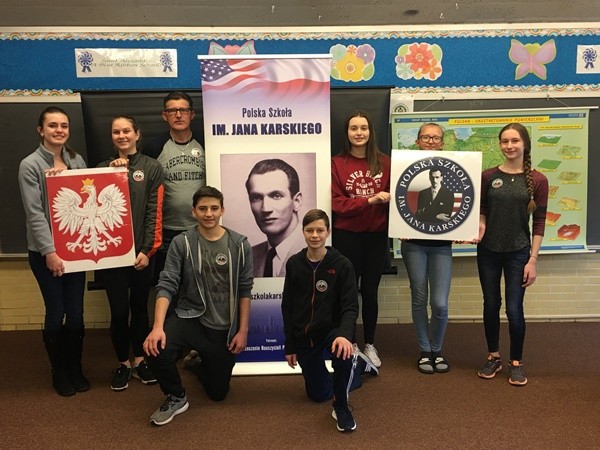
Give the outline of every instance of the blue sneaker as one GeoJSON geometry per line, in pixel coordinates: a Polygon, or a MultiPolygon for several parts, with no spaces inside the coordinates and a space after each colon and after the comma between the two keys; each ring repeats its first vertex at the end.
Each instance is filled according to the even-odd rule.
{"type": "Polygon", "coordinates": [[[347,405],[341,406],[337,406],[333,406],[332,416],[337,422],[337,427],[338,431],[343,432],[351,432],[355,430],[357,425],[354,419],[350,410],[347,405]]]}
{"type": "Polygon", "coordinates": [[[376,377],[379,373],[379,369],[375,365],[371,359],[364,353],[359,350],[357,345],[354,343],[354,354],[357,358],[357,363],[360,369],[360,374],[368,374],[376,377]]]}

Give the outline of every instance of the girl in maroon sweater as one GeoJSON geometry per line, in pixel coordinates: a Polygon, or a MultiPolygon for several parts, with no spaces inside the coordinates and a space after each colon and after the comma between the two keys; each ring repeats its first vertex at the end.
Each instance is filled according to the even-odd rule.
{"type": "Polygon", "coordinates": [[[373,362],[377,368],[381,365],[374,342],[378,311],[377,293],[388,249],[388,225],[390,193],[390,158],[378,150],[371,119],[365,111],[356,111],[345,120],[346,139],[344,147],[341,153],[332,158],[332,209],[334,214],[333,225],[333,246],[352,262],[360,289],[362,300],[362,313],[365,347],[364,352],[373,362]]]}

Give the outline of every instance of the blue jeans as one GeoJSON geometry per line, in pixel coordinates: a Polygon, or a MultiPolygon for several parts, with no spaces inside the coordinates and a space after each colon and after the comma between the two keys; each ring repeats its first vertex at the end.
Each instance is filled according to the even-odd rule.
{"type": "Polygon", "coordinates": [[[29,251],[28,254],[30,267],[37,281],[44,300],[45,310],[44,330],[49,331],[59,330],[63,324],[71,330],[79,330],[84,328],[83,309],[83,301],[85,285],[85,272],[68,273],[56,278],[46,266],[46,258],[38,252],[29,251]]]}
{"type": "Polygon", "coordinates": [[[441,352],[444,337],[448,320],[448,299],[450,290],[452,271],[452,250],[451,245],[437,246],[429,246],[421,245],[408,241],[401,241],[401,252],[406,268],[410,283],[411,293],[413,323],[419,344],[422,352],[441,352]],[[429,299],[431,307],[431,319],[429,320],[427,307],[429,299]]]}
{"type": "Polygon", "coordinates": [[[503,272],[505,282],[506,314],[509,324],[510,346],[510,359],[518,361],[522,360],[523,346],[526,328],[523,309],[525,288],[522,288],[524,268],[528,261],[530,249],[529,245],[515,252],[494,252],[479,245],[477,251],[477,261],[480,281],[482,288],[484,300],[483,316],[486,339],[489,352],[499,352],[499,346],[500,310],[502,302],[500,282],[503,272]]]}

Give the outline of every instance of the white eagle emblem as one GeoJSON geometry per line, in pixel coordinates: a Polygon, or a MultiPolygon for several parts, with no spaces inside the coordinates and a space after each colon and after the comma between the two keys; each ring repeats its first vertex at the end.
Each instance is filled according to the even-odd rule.
{"type": "Polygon", "coordinates": [[[110,243],[117,248],[123,239],[119,236],[112,237],[109,233],[123,226],[123,217],[127,215],[126,201],[123,192],[114,184],[107,185],[97,196],[94,180],[89,178],[82,181],[83,185],[79,193],[87,193],[88,197],[84,203],[79,194],[68,188],[61,188],[54,199],[52,207],[54,214],[53,218],[58,222],[59,230],[64,233],[68,232],[71,236],[78,235],[76,241],[67,243],[66,248],[73,253],[78,248],[82,248],[85,253],[91,253],[95,255],[106,250],[110,243]]]}

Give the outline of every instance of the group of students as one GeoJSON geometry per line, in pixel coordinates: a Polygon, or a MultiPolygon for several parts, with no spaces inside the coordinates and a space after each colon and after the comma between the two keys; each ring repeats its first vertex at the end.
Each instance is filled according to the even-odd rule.
{"type": "MultiPolygon", "coordinates": [[[[537,261],[544,233],[548,194],[548,179],[531,167],[531,140],[527,129],[519,123],[510,123],[499,131],[499,146],[504,158],[503,163],[482,173],[479,233],[471,242],[477,244],[477,265],[484,298],[484,325],[489,355],[477,375],[483,379],[493,378],[502,368],[499,346],[501,295],[501,278],[504,273],[506,314],[508,319],[510,340],[509,383],[516,386],[525,385],[528,381],[521,361],[526,327],[523,308],[525,289],[537,279],[537,261]]],[[[332,160],[333,199],[334,225],[333,244],[352,261],[360,280],[366,353],[378,367],[381,363],[373,346],[375,325],[377,321],[377,289],[383,268],[382,249],[386,249],[388,209],[384,205],[390,201],[389,176],[390,159],[377,149],[370,119],[366,113],[359,113],[350,117],[346,127],[348,135],[346,149],[332,160]],[[362,176],[359,187],[355,184],[357,175],[362,176]],[[364,184],[372,188],[365,193],[364,184]]],[[[447,373],[451,366],[441,353],[448,320],[448,302],[451,284],[452,264],[452,241],[427,239],[401,239],[401,252],[410,283],[413,324],[421,352],[417,362],[417,369],[424,374],[447,373]],[[430,304],[431,316],[427,313],[430,304]]],[[[415,216],[431,222],[445,222],[451,218],[453,199],[443,200],[442,173],[432,168],[430,172],[431,188],[420,192],[415,216]]],[[[432,151],[444,149],[444,130],[436,123],[426,123],[420,127],[415,144],[419,149],[432,151]]]]}
{"type": "MultiPolygon", "coordinates": [[[[133,234],[136,257],[131,266],[100,270],[98,274],[105,287],[110,307],[110,333],[118,364],[111,381],[111,389],[118,391],[126,389],[132,375],[146,385],[158,382],[147,362],[142,345],[149,332],[148,296],[164,263],[170,240],[196,223],[189,209],[191,194],[205,182],[205,149],[193,138],[190,123],[194,117],[193,100],[184,92],[172,92],[164,98],[162,117],[169,126],[168,138],[162,135],[151,141],[142,152],[140,147],[141,133],[136,119],[125,114],[112,117],[110,126],[114,155],[97,167],[127,167],[133,234]],[[199,174],[191,182],[185,177],[176,176],[178,171],[192,171],[199,174]]],[[[84,334],[83,305],[85,272],[64,273],[64,262],[58,257],[53,243],[50,225],[51,210],[47,200],[46,178],[67,169],[81,169],[87,167],[82,158],[69,147],[70,121],[66,111],[56,107],[48,107],[40,114],[37,129],[40,139],[39,147],[21,162],[18,177],[26,218],[29,263],[40,287],[46,308],[43,337],[52,368],[53,387],[62,397],[89,390],[90,386],[81,369],[81,357],[84,334]]]]}
{"type": "MultiPolygon", "coordinates": [[[[246,348],[253,280],[252,248],[244,235],[219,224],[225,210],[222,192],[206,184],[204,150],[193,136],[189,125],[195,114],[190,96],[176,91],[165,97],[162,115],[171,130],[140,152],[140,129],[134,118],[121,115],[112,119],[111,132],[116,155],[98,167],[128,167],[136,257],[132,266],[102,271],[111,311],[111,337],[119,365],[110,384],[113,390],[125,390],[132,375],[146,384],[158,383],[166,398],[151,418],[152,423],[163,426],[190,406],[176,364],[185,351],[192,350],[193,362],[190,366],[213,401],[223,400],[228,392],[236,355],[246,348]],[[153,328],[149,329],[147,305],[152,284],[157,287],[153,328]],[[191,170],[201,173],[191,184],[181,185],[173,170],[191,170]],[[183,161],[188,167],[179,167],[171,161],[183,161]]],[[[325,211],[309,210],[302,220],[302,231],[307,247],[287,260],[282,304],[285,338],[285,357],[290,367],[301,366],[308,398],[320,402],[333,399],[333,414],[339,431],[352,431],[357,427],[348,405],[348,393],[362,384],[362,374],[376,375],[382,363],[375,346],[378,305],[377,295],[389,245],[387,236],[390,195],[390,158],[378,149],[371,120],[365,111],[355,111],[345,121],[345,146],[332,160],[332,227],[325,211]],[[356,343],[355,329],[361,294],[364,348],[362,352],[356,343]],[[327,372],[325,356],[332,358],[333,376],[327,372]],[[333,248],[325,245],[333,230],[333,248]]],[[[510,123],[499,132],[499,143],[505,162],[482,173],[481,211],[477,255],[477,261],[484,301],[484,325],[489,355],[477,375],[492,379],[502,368],[499,350],[500,281],[504,273],[506,309],[510,335],[510,384],[521,385],[528,383],[521,363],[525,328],[523,305],[525,288],[535,282],[537,261],[543,235],[548,191],[547,178],[531,168],[531,142],[525,126],[510,123]]],[[[51,234],[45,179],[67,169],[86,168],[83,159],[68,146],[69,118],[63,110],[52,106],[41,113],[37,129],[41,142],[38,148],[20,163],[19,180],[27,221],[28,260],[41,290],[46,308],[43,338],[52,367],[53,386],[60,395],[68,396],[91,389],[82,369],[84,272],[64,273],[64,264],[56,253],[51,234]]],[[[401,249],[410,283],[413,322],[420,350],[416,368],[424,374],[447,373],[451,367],[441,352],[447,323],[452,261],[451,241],[402,239],[401,249]]],[[[416,143],[422,150],[443,150],[444,132],[440,126],[431,122],[420,127],[416,143]]],[[[427,202],[433,204],[441,191],[433,181],[427,202]]],[[[442,214],[436,220],[448,220],[449,214],[442,214]]]]}

